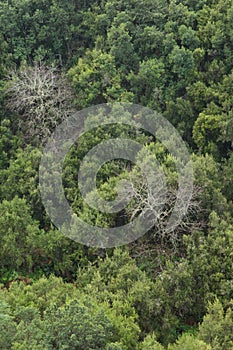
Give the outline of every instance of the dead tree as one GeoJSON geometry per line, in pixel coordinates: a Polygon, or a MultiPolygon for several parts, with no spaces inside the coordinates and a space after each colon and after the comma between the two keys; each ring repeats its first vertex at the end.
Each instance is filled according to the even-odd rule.
{"type": "Polygon", "coordinates": [[[34,66],[27,66],[11,73],[9,77],[6,108],[18,116],[18,126],[22,133],[24,140],[31,142],[38,141],[43,144],[51,134],[58,124],[59,124],[66,118],[75,112],[72,106],[73,94],[72,89],[67,80],[56,67],[49,67],[43,64],[34,63],[34,66]]]}

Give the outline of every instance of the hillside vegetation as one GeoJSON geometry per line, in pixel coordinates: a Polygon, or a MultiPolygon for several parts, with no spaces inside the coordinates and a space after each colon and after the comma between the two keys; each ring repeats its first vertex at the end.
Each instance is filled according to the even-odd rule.
{"type": "MultiPolygon", "coordinates": [[[[0,0],[0,249],[0,350],[10,350],[233,350],[233,88],[233,2],[229,0],[43,0],[0,0]],[[180,224],[167,235],[164,228],[174,203],[178,175],[174,158],[160,141],[145,132],[135,133],[127,126],[101,127],[84,135],[71,148],[65,159],[63,170],[63,184],[66,197],[74,212],[93,226],[114,227],[128,223],[145,202],[144,186],[136,190],[136,198],[126,209],[112,214],[98,211],[85,204],[78,186],[78,168],[85,154],[102,140],[127,136],[145,145],[162,165],[168,189],[168,201],[158,221],[145,235],[128,245],[106,249],[85,246],[68,238],[55,227],[46,213],[40,196],[38,171],[44,145],[57,125],[76,111],[99,104],[124,102],[142,105],[158,112],[174,126],[183,139],[190,153],[194,172],[194,190],[187,213],[180,224]]],[[[105,163],[98,172],[97,186],[103,198],[113,201],[119,181],[131,178],[141,179],[140,170],[130,162],[118,159],[105,163]]],[[[151,161],[144,156],[142,164],[151,161]]]]}

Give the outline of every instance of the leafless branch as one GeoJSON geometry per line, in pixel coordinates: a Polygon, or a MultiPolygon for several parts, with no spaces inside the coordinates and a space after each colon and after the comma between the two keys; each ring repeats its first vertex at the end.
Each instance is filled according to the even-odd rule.
{"type": "Polygon", "coordinates": [[[57,69],[53,67],[47,67],[47,65],[35,63],[35,66],[28,66],[17,71],[12,72],[9,76],[9,86],[7,90],[7,99],[6,108],[19,116],[19,127],[24,134],[24,138],[27,140],[37,139],[42,143],[44,143],[56,126],[75,111],[72,107],[73,93],[71,88],[65,77],[63,77],[57,69]]]}
{"type": "MultiPolygon", "coordinates": [[[[201,209],[198,197],[201,190],[198,186],[195,185],[193,190],[192,197],[187,204],[187,212],[184,214],[183,210],[177,211],[178,215],[178,225],[174,225],[174,229],[167,231],[167,224],[176,204],[177,196],[177,186],[171,185],[167,186],[166,191],[166,195],[164,195],[162,184],[159,181],[159,177],[156,181],[156,191],[152,191],[148,186],[146,179],[138,176],[133,176],[128,184],[131,188],[125,189],[125,193],[131,192],[130,196],[132,199],[127,208],[127,213],[131,220],[132,220],[141,213],[155,213],[155,215],[149,215],[147,220],[151,220],[151,225],[150,238],[155,242],[160,242],[160,246],[169,244],[171,246],[176,250],[176,246],[181,240],[183,234],[187,234],[201,228],[202,225],[198,219],[198,214],[201,209]]],[[[179,191],[182,197],[182,187],[179,191]]]]}

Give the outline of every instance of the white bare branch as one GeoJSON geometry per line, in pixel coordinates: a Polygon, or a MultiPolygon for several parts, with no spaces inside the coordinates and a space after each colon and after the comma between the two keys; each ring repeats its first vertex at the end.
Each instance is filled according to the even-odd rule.
{"type": "MultiPolygon", "coordinates": [[[[127,208],[127,213],[131,221],[141,213],[155,213],[155,215],[149,215],[147,220],[151,220],[151,225],[152,229],[150,235],[153,240],[161,243],[164,242],[168,242],[173,245],[174,249],[175,249],[183,234],[192,232],[194,230],[200,229],[200,222],[197,218],[200,208],[200,204],[198,200],[198,195],[201,190],[198,186],[194,186],[192,197],[189,201],[187,208],[187,211],[184,216],[183,210],[177,211],[180,216],[178,219],[179,225],[175,225],[174,229],[169,232],[166,229],[167,224],[175,206],[177,198],[177,186],[168,185],[166,189],[166,196],[161,185],[158,178],[156,182],[157,186],[154,192],[148,187],[148,183],[144,177],[134,176],[130,178],[132,183],[128,182],[131,188],[124,192],[128,193],[131,192],[131,198],[133,198],[127,208]]],[[[178,190],[182,197],[182,188],[178,190]]]]}
{"type": "Polygon", "coordinates": [[[58,69],[41,64],[35,63],[35,65],[26,67],[11,73],[9,77],[9,86],[7,90],[7,101],[6,105],[7,109],[16,114],[20,117],[19,122],[19,126],[24,135],[25,140],[38,140],[42,143],[44,143],[56,126],[62,122],[66,118],[74,112],[72,105],[73,93],[71,88],[65,77],[60,74],[58,69]]]}

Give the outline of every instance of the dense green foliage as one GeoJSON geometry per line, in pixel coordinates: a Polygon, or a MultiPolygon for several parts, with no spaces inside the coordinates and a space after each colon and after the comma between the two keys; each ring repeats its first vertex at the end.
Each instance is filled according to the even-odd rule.
{"type": "MultiPolygon", "coordinates": [[[[81,350],[233,350],[233,151],[233,4],[231,0],[93,0],[89,1],[33,0],[0,0],[0,254],[0,349],[25,350],[75,349],[81,350]],[[168,216],[163,212],[159,227],[154,226],[145,236],[130,245],[115,249],[102,249],[86,247],[67,238],[54,227],[44,210],[38,188],[38,167],[46,138],[61,120],[65,109],[68,113],[97,104],[115,101],[136,103],[158,111],[174,125],[184,139],[191,154],[195,176],[194,195],[190,209],[182,224],[169,235],[164,235],[163,228],[168,216]]],[[[92,209],[84,203],[77,185],[77,172],[84,155],[102,140],[124,136],[145,144],[161,164],[166,177],[170,201],[166,206],[167,213],[174,203],[173,195],[177,188],[177,173],[173,158],[161,143],[144,133],[135,133],[133,129],[119,124],[115,127],[100,127],[83,135],[71,149],[64,162],[63,180],[66,196],[74,211],[90,224],[108,227],[115,227],[130,221],[137,199],[120,213],[106,214],[92,209]]],[[[117,160],[105,163],[98,172],[97,185],[100,193],[107,200],[114,200],[119,180],[140,179],[139,169],[126,161],[117,160]]],[[[139,153],[138,158],[144,166],[150,159],[139,153]]],[[[85,169],[88,178],[90,169],[85,169]]]]}

